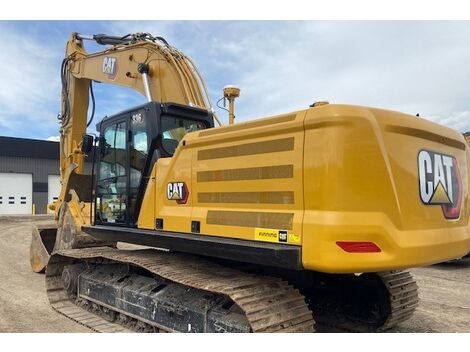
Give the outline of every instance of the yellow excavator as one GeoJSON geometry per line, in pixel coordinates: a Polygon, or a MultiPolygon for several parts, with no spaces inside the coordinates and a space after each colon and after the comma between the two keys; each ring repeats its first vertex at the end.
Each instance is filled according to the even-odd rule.
{"type": "MultiPolygon", "coordinates": [[[[161,37],[140,33],[120,37],[73,33],[68,41],[61,71],[62,91],[62,112],[60,116],[60,169],[62,189],[54,208],[56,223],[33,229],[30,257],[34,272],[46,271],[46,292],[54,310],[98,332],[312,332],[322,326],[343,331],[373,332],[386,330],[408,319],[418,305],[417,283],[405,269],[458,258],[470,251],[469,204],[469,147],[460,133],[418,117],[376,108],[318,102],[303,110],[220,127],[203,79],[192,60],[161,37]],[[93,120],[87,116],[90,95],[94,111],[93,82],[113,84],[138,90],[148,102],[102,119],[97,125],[98,137],[85,132],[93,120]],[[105,46],[103,52],[87,53],[83,43],[89,40],[105,46]],[[93,159],[91,170],[85,170],[85,156],[93,159]]],[[[223,95],[229,102],[230,122],[234,122],[234,103],[240,89],[227,85],[223,95]]]]}

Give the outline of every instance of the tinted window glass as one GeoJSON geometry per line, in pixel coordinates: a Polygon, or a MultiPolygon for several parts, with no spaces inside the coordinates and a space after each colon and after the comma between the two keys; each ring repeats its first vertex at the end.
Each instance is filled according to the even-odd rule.
{"type": "Polygon", "coordinates": [[[206,128],[206,125],[202,122],[183,118],[166,116],[162,116],[162,127],[163,139],[173,139],[179,143],[183,138],[185,134],[191,132],[204,129],[206,128]]]}
{"type": "Polygon", "coordinates": [[[126,217],[127,191],[127,177],[126,170],[127,166],[126,131],[126,123],[122,122],[105,127],[104,137],[101,141],[100,149],[101,157],[99,168],[99,176],[97,184],[97,216],[101,222],[116,223],[125,223],[126,217]]]}
{"type": "Polygon", "coordinates": [[[104,133],[104,140],[101,142],[105,145],[100,146],[101,152],[101,159],[99,177],[100,180],[106,179],[111,177],[122,176],[126,174],[126,164],[127,160],[126,143],[126,129],[125,122],[107,127],[104,133]]]}
{"type": "Polygon", "coordinates": [[[144,110],[131,114],[131,141],[132,141],[130,149],[130,183],[129,206],[130,223],[136,221],[135,207],[136,207],[138,193],[142,178],[142,174],[147,160],[148,152],[150,143],[146,123],[146,117],[144,110]]]}

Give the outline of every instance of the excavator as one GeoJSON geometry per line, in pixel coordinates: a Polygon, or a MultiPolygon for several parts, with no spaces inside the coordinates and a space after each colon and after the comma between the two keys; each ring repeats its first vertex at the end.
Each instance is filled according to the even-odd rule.
{"type": "Polygon", "coordinates": [[[214,110],[204,81],[193,60],[161,38],[145,33],[120,36],[70,34],[61,70],[60,159],[61,193],[53,207],[55,222],[33,228],[30,252],[31,269],[45,273],[47,295],[53,310],[97,332],[312,332],[326,329],[355,332],[383,332],[409,319],[418,305],[418,285],[407,269],[458,258],[470,251],[469,206],[468,202],[470,147],[459,132],[416,116],[370,107],[316,102],[302,110],[235,124],[235,100],[241,93],[236,86],[225,86],[223,97],[229,101],[229,124],[222,126],[214,110]],[[96,126],[98,134],[86,134],[95,114],[88,115],[90,96],[94,112],[93,84],[113,84],[136,90],[147,99],[142,104],[103,118],[96,126]],[[88,54],[83,43],[91,41],[104,46],[104,50],[88,54]],[[85,158],[92,159],[91,171],[86,167],[85,158]]]}

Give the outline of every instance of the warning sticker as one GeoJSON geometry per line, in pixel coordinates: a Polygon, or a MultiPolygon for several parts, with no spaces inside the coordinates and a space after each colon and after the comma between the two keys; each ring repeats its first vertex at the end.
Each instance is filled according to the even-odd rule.
{"type": "Polygon", "coordinates": [[[268,229],[262,228],[255,228],[255,240],[262,241],[270,242],[283,243],[300,244],[300,236],[295,234],[289,233],[285,230],[268,229]]]}
{"type": "Polygon", "coordinates": [[[256,228],[255,231],[255,239],[261,241],[278,242],[278,230],[264,229],[260,228],[256,228]]]}

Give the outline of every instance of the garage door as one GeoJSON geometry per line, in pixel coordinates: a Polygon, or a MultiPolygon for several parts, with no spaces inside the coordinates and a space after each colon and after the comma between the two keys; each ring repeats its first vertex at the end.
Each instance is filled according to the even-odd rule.
{"type": "Polygon", "coordinates": [[[0,173],[0,214],[32,214],[32,174],[6,173],[0,173]]]}
{"type": "Polygon", "coordinates": [[[61,189],[60,180],[60,176],[58,175],[49,175],[48,178],[48,204],[50,204],[57,200],[60,194],[61,189]]]}

